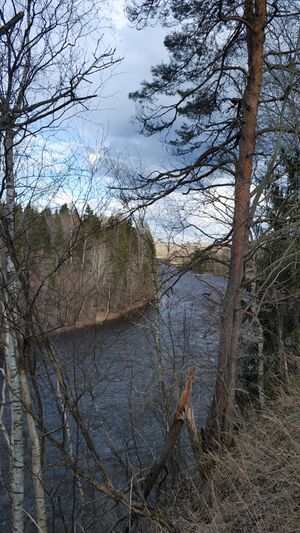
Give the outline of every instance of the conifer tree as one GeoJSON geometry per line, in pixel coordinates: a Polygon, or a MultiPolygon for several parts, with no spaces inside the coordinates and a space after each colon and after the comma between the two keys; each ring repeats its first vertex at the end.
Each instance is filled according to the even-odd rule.
{"type": "MultiPolygon", "coordinates": [[[[141,89],[129,95],[138,103],[138,120],[144,135],[164,134],[170,149],[180,158],[177,166],[169,170],[153,172],[147,177],[141,177],[135,186],[140,186],[137,198],[140,204],[147,205],[176,191],[186,194],[226,185],[233,188],[234,210],[230,231],[223,241],[231,244],[231,255],[227,288],[224,300],[219,345],[217,377],[212,407],[207,426],[207,436],[212,446],[218,443],[230,445],[232,438],[235,404],[236,375],[241,313],[241,298],[245,259],[253,213],[251,207],[251,188],[254,181],[254,170],[260,156],[259,147],[267,147],[282,130],[279,107],[296,88],[295,63],[299,63],[297,30],[291,32],[281,48],[274,47],[274,37],[294,21],[300,8],[297,2],[254,0],[184,0],[180,3],[173,0],[133,0],[128,11],[130,19],[141,29],[145,25],[159,20],[170,32],[164,39],[169,59],[152,68],[152,81],[143,81],[141,89]],[[278,67],[281,83],[278,88],[278,67]],[[267,126],[263,121],[269,117],[267,126]]],[[[284,130],[293,132],[284,126],[284,130]]]]}

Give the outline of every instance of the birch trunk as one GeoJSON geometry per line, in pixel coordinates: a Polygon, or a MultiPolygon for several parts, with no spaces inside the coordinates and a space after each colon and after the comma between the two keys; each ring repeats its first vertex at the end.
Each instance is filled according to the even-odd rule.
{"type": "Polygon", "coordinates": [[[47,519],[45,495],[42,477],[42,461],[40,441],[32,411],[32,404],[30,391],[26,372],[23,370],[20,374],[20,378],[23,404],[26,410],[26,415],[32,454],[32,471],[37,519],[37,523],[40,533],[47,533],[47,519]]]}
{"type": "Polygon", "coordinates": [[[12,529],[14,533],[23,533],[24,529],[24,454],[23,431],[23,414],[20,382],[17,364],[16,343],[12,333],[8,330],[7,335],[6,366],[7,366],[7,380],[9,385],[11,405],[11,490],[10,488],[12,507],[12,529]]]}
{"type": "Polygon", "coordinates": [[[255,149],[257,116],[263,72],[266,11],[266,0],[244,0],[244,18],[247,23],[248,79],[242,101],[242,124],[240,130],[239,157],[237,163],[235,185],[235,199],[231,255],[228,282],[224,302],[219,345],[219,353],[217,377],[213,402],[207,425],[207,433],[212,446],[222,444],[229,446],[232,441],[235,403],[236,370],[240,323],[240,314],[242,282],[244,271],[244,255],[247,244],[249,229],[250,188],[252,179],[253,161],[253,156],[255,149]]]}
{"type": "Polygon", "coordinates": [[[83,250],[82,257],[81,268],[81,272],[83,275],[85,260],[86,253],[87,239],[87,235],[85,235],[84,240],[83,250]]]}
{"type": "Polygon", "coordinates": [[[5,299],[6,306],[5,313],[6,345],[6,362],[7,378],[11,400],[11,490],[12,512],[12,528],[15,533],[23,533],[24,529],[24,453],[23,430],[23,413],[19,372],[19,360],[18,347],[16,335],[17,320],[16,305],[17,296],[16,279],[16,274],[13,262],[10,253],[9,248],[14,239],[14,216],[15,194],[13,163],[13,149],[14,135],[12,130],[7,130],[5,134],[5,167],[6,189],[6,222],[7,226],[6,245],[6,285],[7,287],[5,299]]]}
{"type": "Polygon", "coordinates": [[[18,342],[15,328],[20,327],[17,306],[18,293],[17,275],[11,255],[11,248],[14,242],[14,219],[15,197],[14,166],[14,157],[13,153],[14,137],[13,131],[7,130],[5,140],[5,158],[7,199],[6,203],[7,239],[7,250],[6,271],[7,281],[6,310],[7,322],[6,326],[7,344],[6,357],[7,377],[11,398],[12,423],[11,436],[11,484],[12,514],[13,520],[12,527],[13,531],[18,533],[24,531],[24,458],[23,409],[25,405],[27,413],[27,420],[32,453],[32,471],[39,530],[43,533],[47,532],[45,496],[41,478],[42,465],[40,443],[34,419],[32,415],[31,395],[29,390],[26,372],[22,367],[18,350],[18,342]]]}

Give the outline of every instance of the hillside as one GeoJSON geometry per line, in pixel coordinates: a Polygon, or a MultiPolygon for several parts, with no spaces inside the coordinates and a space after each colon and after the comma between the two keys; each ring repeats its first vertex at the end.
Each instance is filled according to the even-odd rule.
{"type": "Polygon", "coordinates": [[[199,489],[200,484],[197,475],[192,473],[182,484],[179,491],[175,492],[175,499],[167,512],[172,532],[200,533],[298,533],[300,521],[300,384],[299,377],[291,388],[289,394],[282,393],[276,401],[264,409],[260,416],[253,414],[237,433],[234,447],[216,460],[216,465],[212,478],[202,494],[199,489]]]}

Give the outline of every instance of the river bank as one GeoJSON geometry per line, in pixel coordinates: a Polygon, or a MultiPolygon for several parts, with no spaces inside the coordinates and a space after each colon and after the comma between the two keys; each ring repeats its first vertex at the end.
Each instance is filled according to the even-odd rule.
{"type": "Polygon", "coordinates": [[[149,306],[150,306],[153,300],[149,300],[145,301],[144,299],[140,301],[126,307],[119,311],[107,311],[109,312],[97,311],[96,314],[95,319],[79,320],[74,323],[75,324],[65,325],[57,328],[52,334],[61,334],[73,331],[81,330],[81,329],[94,327],[113,322],[124,318],[128,318],[132,314],[138,311],[144,311],[149,306]]]}
{"type": "MultiPolygon", "coordinates": [[[[123,523],[117,526],[125,511],[120,505],[112,507],[84,478],[79,480],[60,453],[72,453],[79,468],[100,479],[99,469],[93,454],[99,458],[107,474],[118,489],[127,491],[128,481],[140,479],[141,472],[152,464],[165,440],[166,419],[173,414],[187,368],[194,366],[196,370],[192,399],[197,427],[203,427],[211,399],[217,351],[218,306],[212,302],[224,290],[225,278],[196,275],[192,272],[183,273],[170,267],[165,267],[163,274],[164,284],[159,302],[159,311],[142,298],[122,311],[97,315],[97,321],[77,321],[76,325],[51,330],[57,368],[62,368],[69,397],[76,407],[87,433],[82,433],[76,421],[64,404],[53,367],[47,356],[36,358],[35,384],[43,409],[43,434],[50,436],[44,440],[44,458],[43,481],[47,490],[47,512],[53,531],[63,531],[73,525],[85,531],[91,531],[91,517],[95,517],[94,533],[124,532],[123,523]],[[164,375],[165,398],[162,394],[158,370],[159,361],[164,375]],[[86,437],[92,445],[92,449],[87,445],[86,437]]],[[[2,477],[3,483],[0,493],[0,502],[3,510],[0,517],[0,531],[9,531],[9,453],[4,447],[2,477]]],[[[33,487],[28,478],[26,508],[34,515],[33,487]]],[[[25,467],[30,471],[32,459],[28,455],[25,467]]],[[[185,468],[178,455],[178,468],[185,468]]]]}

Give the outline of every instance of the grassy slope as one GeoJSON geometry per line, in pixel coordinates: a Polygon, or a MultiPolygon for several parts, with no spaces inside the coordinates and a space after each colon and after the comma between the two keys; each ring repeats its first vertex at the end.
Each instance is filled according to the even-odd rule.
{"type": "Polygon", "coordinates": [[[174,503],[168,513],[172,531],[188,533],[239,533],[250,532],[269,533],[273,532],[288,533],[300,533],[300,380],[293,385],[289,396],[283,394],[275,403],[264,410],[259,417],[253,417],[238,434],[234,448],[219,460],[205,497],[198,490],[196,477],[191,477],[182,489],[176,494],[174,503]]]}

